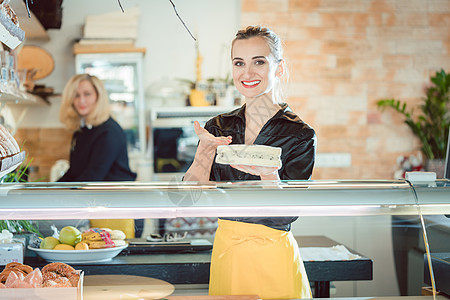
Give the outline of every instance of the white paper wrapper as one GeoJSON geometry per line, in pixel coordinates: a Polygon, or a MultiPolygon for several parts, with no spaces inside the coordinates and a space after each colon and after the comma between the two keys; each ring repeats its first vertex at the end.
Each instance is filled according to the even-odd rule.
{"type": "Polygon", "coordinates": [[[331,247],[299,247],[300,254],[304,262],[305,261],[326,261],[345,260],[349,260],[360,259],[361,256],[352,253],[343,245],[338,245],[331,247]]]}
{"type": "Polygon", "coordinates": [[[13,234],[7,230],[5,228],[0,234],[0,243],[10,243],[12,242],[13,234]]]}

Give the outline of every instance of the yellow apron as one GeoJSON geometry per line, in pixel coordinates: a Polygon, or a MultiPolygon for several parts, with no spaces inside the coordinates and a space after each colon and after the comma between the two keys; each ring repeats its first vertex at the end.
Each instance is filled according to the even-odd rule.
{"type": "Polygon", "coordinates": [[[219,225],[216,232],[212,254],[210,274],[209,295],[257,295],[263,299],[277,299],[312,298],[309,282],[300,255],[297,243],[291,232],[287,232],[270,228],[264,225],[239,222],[219,219],[219,225]]]}

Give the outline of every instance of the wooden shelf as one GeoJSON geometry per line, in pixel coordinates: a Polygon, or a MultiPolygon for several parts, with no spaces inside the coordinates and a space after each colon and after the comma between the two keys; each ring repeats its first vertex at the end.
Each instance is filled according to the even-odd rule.
{"type": "Polygon", "coordinates": [[[73,52],[75,55],[80,54],[104,53],[137,53],[135,52],[146,54],[146,48],[138,48],[127,45],[115,44],[97,44],[99,45],[93,44],[86,45],[75,43],[73,47],[73,52]]]}
{"type": "Polygon", "coordinates": [[[28,93],[17,91],[19,92],[4,92],[0,90],[0,102],[10,104],[15,104],[36,105],[50,105],[49,101],[39,96],[28,93]]]}
{"type": "Polygon", "coordinates": [[[11,8],[12,8],[16,14],[19,20],[20,28],[25,32],[25,36],[26,40],[34,40],[49,41],[50,38],[47,32],[40,22],[38,18],[37,18],[30,9],[30,17],[28,17],[28,13],[24,1],[10,1],[11,8]]]}

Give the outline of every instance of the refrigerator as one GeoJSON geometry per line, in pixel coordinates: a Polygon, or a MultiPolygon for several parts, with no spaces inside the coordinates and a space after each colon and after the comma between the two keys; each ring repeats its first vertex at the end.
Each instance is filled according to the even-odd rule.
{"type": "Polygon", "coordinates": [[[75,58],[76,70],[77,73],[86,73],[96,76],[103,81],[110,100],[112,114],[115,119],[122,127],[127,137],[128,152],[131,168],[138,173],[139,180],[139,164],[144,160],[145,156],[147,143],[146,138],[145,106],[143,84],[143,52],[127,52],[125,53],[88,53],[76,54],[75,58]]]}

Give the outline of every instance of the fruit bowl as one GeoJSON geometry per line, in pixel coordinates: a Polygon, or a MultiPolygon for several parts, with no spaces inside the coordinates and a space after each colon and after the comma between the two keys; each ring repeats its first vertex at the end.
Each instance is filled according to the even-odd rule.
{"type": "Polygon", "coordinates": [[[89,263],[110,261],[115,257],[123,250],[129,246],[127,245],[110,248],[97,249],[81,250],[50,250],[46,249],[34,248],[28,245],[28,249],[35,252],[42,258],[49,262],[62,262],[70,264],[84,264],[89,263]]]}

